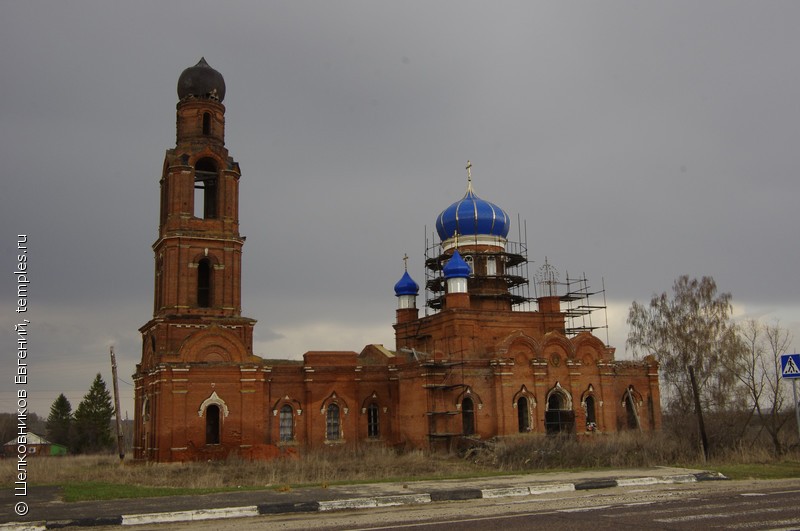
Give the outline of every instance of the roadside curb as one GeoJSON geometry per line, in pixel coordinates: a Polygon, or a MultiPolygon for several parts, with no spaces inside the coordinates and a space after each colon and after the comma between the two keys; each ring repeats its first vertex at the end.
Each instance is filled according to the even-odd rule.
{"type": "Polygon", "coordinates": [[[436,490],[426,493],[338,499],[322,501],[290,502],[275,502],[255,505],[181,511],[146,513],[103,517],[27,522],[13,522],[0,524],[0,531],[37,531],[75,527],[86,527],[120,525],[132,525],[187,522],[277,514],[308,513],[356,509],[365,509],[406,505],[416,505],[435,502],[531,496],[560,492],[621,487],[632,487],[659,484],[672,484],[729,479],[718,472],[699,472],[701,473],[661,476],[588,480],[571,483],[536,483],[506,487],[481,489],[473,488],[436,490]]]}

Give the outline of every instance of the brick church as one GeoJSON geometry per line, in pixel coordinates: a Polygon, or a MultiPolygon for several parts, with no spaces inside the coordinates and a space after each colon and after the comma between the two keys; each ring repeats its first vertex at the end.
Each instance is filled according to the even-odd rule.
{"type": "Polygon", "coordinates": [[[623,430],[656,430],[661,424],[657,364],[651,357],[639,362],[614,360],[614,350],[593,334],[594,327],[569,324],[590,312],[592,305],[576,303],[587,290],[571,290],[546,263],[537,273],[536,296],[529,296],[526,245],[508,240],[510,218],[501,208],[475,195],[469,168],[466,194],[436,217],[437,236],[425,256],[424,316],[417,307],[420,288],[406,270],[394,287],[397,301],[394,348],[373,344],[356,351],[315,351],[304,353],[302,361],[263,359],[252,348],[255,320],[241,315],[242,236],[239,231],[238,197],[241,169],[225,147],[225,81],[204,59],[183,71],[178,82],[176,146],[166,152],[161,181],[159,235],[153,246],[155,257],[154,309],[152,319],[140,329],[143,341],[142,357],[135,374],[135,458],[157,461],[222,459],[232,454],[255,459],[328,446],[380,444],[404,448],[451,449],[465,439],[482,440],[516,434],[536,435],[567,433],[581,436],[623,430]]]}

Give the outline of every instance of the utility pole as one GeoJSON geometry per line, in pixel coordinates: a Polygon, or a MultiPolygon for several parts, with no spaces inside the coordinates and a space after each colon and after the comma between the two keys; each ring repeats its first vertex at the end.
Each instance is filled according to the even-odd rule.
{"type": "Polygon", "coordinates": [[[694,399],[699,428],[705,461],[708,461],[709,453],[708,441],[703,418],[699,393],[698,387],[697,385],[693,366],[689,364],[688,369],[691,386],[693,391],[694,399]]]}
{"type": "Polygon", "coordinates": [[[114,350],[114,346],[110,346],[110,353],[112,368],[112,375],[115,404],[115,412],[117,432],[117,437],[119,456],[121,462],[124,458],[125,453],[124,448],[124,437],[122,429],[122,423],[120,415],[119,393],[118,388],[117,368],[114,350]]]}

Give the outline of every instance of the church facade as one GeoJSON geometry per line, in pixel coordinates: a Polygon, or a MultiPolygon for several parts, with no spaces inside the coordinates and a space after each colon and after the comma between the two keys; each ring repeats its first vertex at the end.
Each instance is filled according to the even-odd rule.
{"type": "Polygon", "coordinates": [[[327,446],[377,444],[408,448],[451,449],[464,440],[482,440],[516,434],[540,435],[562,433],[585,435],[630,429],[655,431],[661,424],[657,363],[651,357],[639,362],[614,360],[614,351],[588,329],[568,327],[569,319],[584,311],[570,305],[575,293],[560,293],[552,271],[543,267],[539,296],[525,297],[527,255],[523,245],[509,241],[510,219],[501,208],[476,196],[469,173],[466,195],[441,212],[436,220],[437,240],[426,257],[426,316],[418,310],[419,286],[406,271],[396,285],[395,346],[368,345],[360,351],[317,351],[305,353],[302,360],[271,360],[255,355],[252,344],[255,321],[241,315],[241,256],[244,239],[239,232],[238,196],[241,171],[225,146],[225,83],[222,75],[202,60],[182,73],[178,83],[176,147],[167,150],[161,180],[159,235],[154,245],[155,271],[153,318],[140,329],[143,341],[141,362],[136,366],[134,456],[140,460],[165,461],[221,459],[231,455],[260,459],[327,446]]]}

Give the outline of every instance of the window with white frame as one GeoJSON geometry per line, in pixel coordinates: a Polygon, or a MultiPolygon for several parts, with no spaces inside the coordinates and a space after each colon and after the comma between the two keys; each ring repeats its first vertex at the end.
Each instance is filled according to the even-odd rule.
{"type": "Polygon", "coordinates": [[[340,407],[336,404],[330,404],[327,409],[326,422],[326,439],[330,441],[339,440],[341,436],[340,407]]]}
{"type": "Polygon", "coordinates": [[[279,414],[279,440],[284,442],[293,440],[293,409],[290,405],[286,404],[281,407],[279,414]]]}

